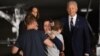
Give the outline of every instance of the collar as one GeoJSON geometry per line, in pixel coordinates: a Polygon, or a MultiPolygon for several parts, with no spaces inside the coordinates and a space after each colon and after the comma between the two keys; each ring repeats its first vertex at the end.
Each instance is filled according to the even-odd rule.
{"type": "MultiPolygon", "coordinates": [[[[69,15],[68,19],[69,17],[68,21],[69,19],[69,23],[71,20],[71,18],[73,18],[73,24],[75,27],[77,16],[77,14],[76,14],[72,17],[69,15]]],[[[69,24],[70,26],[70,22],[69,24]]]]}
{"type": "Polygon", "coordinates": [[[73,20],[77,18],[77,14],[76,13],[73,17],[69,15],[69,19],[73,18],[73,20]]]}

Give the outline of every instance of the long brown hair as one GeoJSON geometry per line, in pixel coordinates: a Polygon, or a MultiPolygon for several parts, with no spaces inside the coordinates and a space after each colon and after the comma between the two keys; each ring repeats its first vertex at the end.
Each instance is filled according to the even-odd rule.
{"type": "Polygon", "coordinates": [[[32,9],[35,8],[38,10],[37,14],[36,19],[39,19],[40,16],[38,7],[36,6],[32,6],[28,9],[27,14],[32,14],[32,9]]]}

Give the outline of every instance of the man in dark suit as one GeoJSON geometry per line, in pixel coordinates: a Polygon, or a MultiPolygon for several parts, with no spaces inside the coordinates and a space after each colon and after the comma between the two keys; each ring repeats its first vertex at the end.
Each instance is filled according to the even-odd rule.
{"type": "Polygon", "coordinates": [[[62,34],[64,35],[65,45],[66,49],[65,50],[65,55],[68,56],[89,56],[90,54],[90,39],[88,38],[90,38],[89,34],[89,30],[88,25],[85,18],[81,17],[82,16],[77,15],[78,5],[77,7],[77,2],[75,1],[69,1],[67,5],[67,8],[68,16],[61,19],[62,22],[64,26],[63,33],[62,34]]]}

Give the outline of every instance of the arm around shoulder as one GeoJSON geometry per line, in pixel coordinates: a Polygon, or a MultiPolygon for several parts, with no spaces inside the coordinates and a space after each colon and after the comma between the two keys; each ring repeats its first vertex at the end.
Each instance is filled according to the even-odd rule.
{"type": "Polygon", "coordinates": [[[48,38],[44,40],[44,44],[48,46],[49,47],[53,47],[54,43],[53,45],[53,42],[49,39],[48,38]]]}

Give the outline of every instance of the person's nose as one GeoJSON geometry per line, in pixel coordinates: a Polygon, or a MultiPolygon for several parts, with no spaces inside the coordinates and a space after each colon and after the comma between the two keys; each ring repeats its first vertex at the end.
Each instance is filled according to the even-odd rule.
{"type": "Polygon", "coordinates": [[[70,8],[69,11],[72,12],[73,10],[73,8],[70,8]]]}

